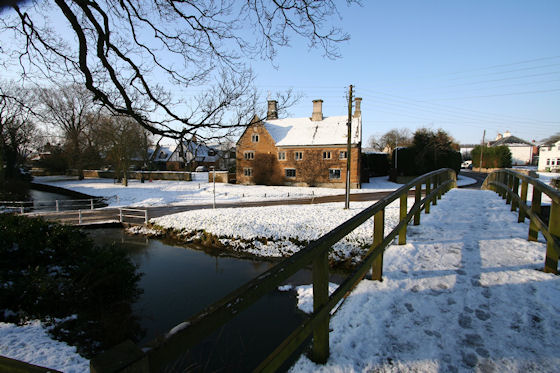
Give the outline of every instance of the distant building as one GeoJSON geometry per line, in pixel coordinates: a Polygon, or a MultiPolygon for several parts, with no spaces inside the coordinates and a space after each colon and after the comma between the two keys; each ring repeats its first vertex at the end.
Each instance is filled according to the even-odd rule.
{"type": "Polygon", "coordinates": [[[539,155],[538,170],[541,171],[556,172],[560,172],[560,140],[555,142],[548,142],[541,145],[539,149],[539,155]]]}
{"type": "Polygon", "coordinates": [[[537,147],[533,144],[517,137],[512,135],[508,130],[503,134],[498,134],[495,140],[488,142],[488,146],[494,147],[499,146],[507,146],[512,154],[512,165],[529,165],[533,164],[533,158],[537,151],[537,147]]]}
{"type": "MultiPolygon", "coordinates": [[[[323,117],[322,100],[314,100],[312,117],[277,119],[277,101],[268,101],[267,120],[261,120],[256,116],[237,142],[237,182],[245,184],[270,184],[344,187],[346,179],[347,147],[347,116],[323,117]]],[[[360,98],[356,98],[355,109],[352,119],[350,183],[353,188],[360,188],[361,119],[360,98]]]]}

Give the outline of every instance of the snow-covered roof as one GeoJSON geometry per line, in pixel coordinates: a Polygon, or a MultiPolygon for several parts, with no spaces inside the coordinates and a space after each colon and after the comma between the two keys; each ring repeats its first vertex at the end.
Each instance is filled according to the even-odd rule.
{"type": "Polygon", "coordinates": [[[511,145],[515,145],[532,146],[533,144],[517,137],[512,135],[508,135],[501,138],[493,142],[490,142],[491,147],[492,146],[511,145]]]}
{"type": "MultiPolygon", "coordinates": [[[[313,121],[309,118],[289,118],[265,121],[263,124],[274,140],[277,146],[298,146],[321,145],[343,145],[347,143],[347,116],[332,116],[323,118],[321,121],[313,121]]],[[[356,118],[352,118],[352,132],[351,141],[353,145],[361,142],[361,117],[356,118]]]]}
{"type": "MultiPolygon", "coordinates": [[[[158,153],[154,159],[154,161],[158,161],[165,162],[169,160],[175,149],[171,147],[161,146],[160,146],[158,150],[158,153]]],[[[152,147],[148,149],[148,155],[150,158],[155,149],[152,147]]]]}

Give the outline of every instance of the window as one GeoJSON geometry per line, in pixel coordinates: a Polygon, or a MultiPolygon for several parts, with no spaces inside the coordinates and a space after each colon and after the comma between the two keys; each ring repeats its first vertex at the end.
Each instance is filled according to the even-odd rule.
{"type": "Polygon", "coordinates": [[[249,160],[253,160],[255,155],[254,152],[255,151],[245,151],[244,154],[244,159],[249,160]]]}
{"type": "Polygon", "coordinates": [[[339,169],[329,169],[329,179],[340,179],[341,177],[341,170],[339,169]]]}
{"type": "Polygon", "coordinates": [[[257,134],[253,134],[252,137],[252,142],[259,142],[259,135],[257,134]]]}
{"type": "Polygon", "coordinates": [[[295,159],[296,161],[304,159],[303,158],[303,152],[301,151],[296,151],[294,154],[295,159]]]}
{"type": "Polygon", "coordinates": [[[160,152],[159,158],[163,159],[166,158],[166,153],[162,151],[163,152],[160,152]]]}
{"type": "Polygon", "coordinates": [[[285,159],[286,161],[286,152],[278,152],[278,160],[284,161],[285,159]]]}
{"type": "Polygon", "coordinates": [[[547,159],[546,161],[546,165],[549,166],[550,164],[550,159],[547,159]]]}
{"type": "Polygon", "coordinates": [[[215,150],[211,149],[209,149],[208,152],[208,156],[215,156],[216,154],[215,150]]]}
{"type": "Polygon", "coordinates": [[[249,177],[253,175],[253,171],[252,168],[246,168],[242,169],[244,170],[244,176],[249,176],[249,177]]]}
{"type": "Polygon", "coordinates": [[[331,159],[331,152],[329,151],[324,151],[323,154],[323,159],[331,159]]]}
{"type": "Polygon", "coordinates": [[[340,159],[347,159],[347,151],[340,151],[339,158],[340,159]]]}
{"type": "Polygon", "coordinates": [[[296,176],[296,170],[294,169],[290,169],[286,168],[285,171],[285,176],[288,178],[295,178],[296,176]]]}

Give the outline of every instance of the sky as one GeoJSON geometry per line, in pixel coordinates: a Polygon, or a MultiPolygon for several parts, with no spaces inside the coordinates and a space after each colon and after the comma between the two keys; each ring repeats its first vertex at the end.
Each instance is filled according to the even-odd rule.
{"type": "Polygon", "coordinates": [[[280,51],[275,68],[266,62],[253,62],[258,85],[263,91],[291,88],[303,95],[302,100],[289,110],[292,117],[311,116],[313,99],[323,99],[324,115],[346,115],[348,87],[353,84],[355,97],[362,97],[363,141],[365,146],[371,136],[379,136],[394,128],[407,128],[413,132],[418,128],[444,129],[461,144],[480,143],[485,129],[487,141],[506,131],[527,141],[540,140],[560,131],[560,1],[531,1],[442,1],[432,0],[418,1],[398,0],[394,1],[363,1],[362,6],[339,5],[341,19],[336,23],[351,35],[351,40],[340,45],[341,58],[334,60],[325,59],[318,50],[309,50],[305,42],[293,40],[291,46],[280,51]]]}
{"type": "MultiPolygon", "coordinates": [[[[330,18],[326,24],[339,27],[351,35],[351,40],[339,44],[340,58],[332,60],[323,56],[321,50],[308,48],[308,41],[293,36],[289,47],[281,48],[274,62],[255,60],[248,61],[257,77],[255,83],[263,95],[262,109],[266,110],[266,98],[274,99],[274,92],[290,89],[301,95],[302,99],[288,110],[289,117],[310,117],[313,99],[322,99],[324,116],[346,115],[349,84],[354,86],[354,97],[362,97],[362,142],[366,147],[371,136],[377,137],[394,128],[406,128],[413,132],[419,128],[444,129],[460,144],[481,143],[484,131],[487,142],[507,131],[527,141],[540,141],[560,131],[560,0],[500,0],[486,1],[482,0],[460,1],[422,0],[362,1],[362,5],[347,5],[346,1],[338,0],[339,17],[330,18]]],[[[55,13],[56,24],[66,22],[55,13]]],[[[10,76],[10,71],[2,71],[1,76],[10,76]]],[[[2,43],[10,40],[0,39],[2,43]]]]}

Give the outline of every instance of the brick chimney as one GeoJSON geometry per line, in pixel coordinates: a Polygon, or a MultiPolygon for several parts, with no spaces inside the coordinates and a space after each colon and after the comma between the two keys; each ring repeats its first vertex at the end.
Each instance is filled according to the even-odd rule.
{"type": "Polygon", "coordinates": [[[275,100],[268,100],[268,104],[267,119],[270,120],[278,119],[277,106],[277,101],[275,100]]]}
{"type": "Polygon", "coordinates": [[[357,118],[361,116],[361,103],[362,99],[361,97],[357,97],[354,99],[355,103],[355,108],[353,116],[355,118],[357,118]]]}
{"type": "Polygon", "coordinates": [[[322,107],[323,100],[319,100],[313,100],[313,110],[311,120],[314,121],[321,121],[323,120],[322,107]]]}

